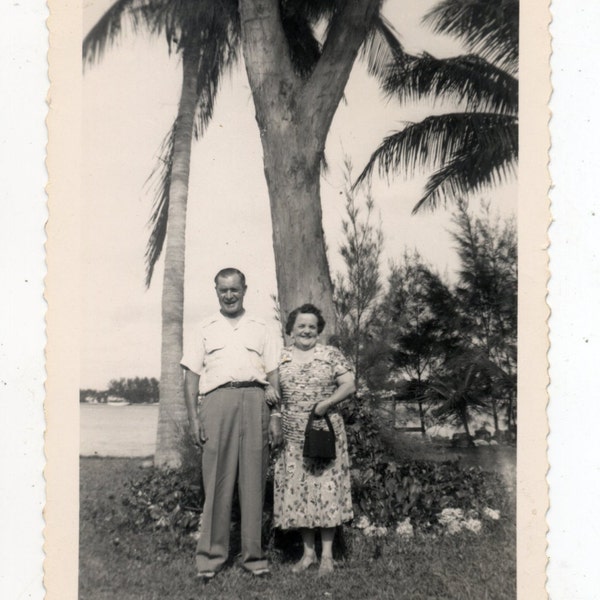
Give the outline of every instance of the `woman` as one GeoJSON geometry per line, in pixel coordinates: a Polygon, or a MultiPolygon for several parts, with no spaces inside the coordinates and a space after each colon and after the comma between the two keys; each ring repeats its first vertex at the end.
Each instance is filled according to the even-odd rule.
{"type": "Polygon", "coordinates": [[[279,368],[279,376],[282,395],[282,408],[284,448],[275,464],[274,525],[283,529],[301,529],[304,553],[301,559],[291,570],[298,573],[317,563],[315,548],[315,530],[321,530],[322,553],[319,571],[320,575],[333,571],[332,545],[336,526],[353,518],[350,484],[347,442],[343,422],[336,405],[355,392],[354,377],[346,360],[337,348],[317,344],[318,336],[323,330],[325,323],[320,311],[311,304],[305,304],[290,313],[286,326],[286,333],[291,336],[293,344],[282,350],[279,368]],[[336,435],[336,458],[331,461],[303,458],[304,433],[310,412],[316,403],[316,416],[329,415],[336,435]]]}

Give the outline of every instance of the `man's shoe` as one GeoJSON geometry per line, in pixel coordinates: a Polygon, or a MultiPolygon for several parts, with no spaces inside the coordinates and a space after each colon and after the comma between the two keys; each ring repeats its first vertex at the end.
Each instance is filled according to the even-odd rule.
{"type": "Polygon", "coordinates": [[[214,578],[216,574],[214,571],[201,571],[196,574],[196,579],[197,579],[205,583],[209,582],[210,580],[214,579],[214,578]]]}
{"type": "Polygon", "coordinates": [[[249,570],[249,571],[254,577],[259,578],[268,578],[271,576],[271,572],[269,568],[265,567],[266,568],[262,568],[253,570],[249,570]]]}

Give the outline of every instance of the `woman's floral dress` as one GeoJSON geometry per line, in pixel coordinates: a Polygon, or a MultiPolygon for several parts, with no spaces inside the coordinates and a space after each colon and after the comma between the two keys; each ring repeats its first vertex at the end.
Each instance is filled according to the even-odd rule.
{"type": "MultiPolygon", "coordinates": [[[[350,484],[349,463],[346,435],[342,418],[334,406],[328,413],[336,436],[336,458],[331,461],[302,457],[305,430],[309,415],[315,403],[330,396],[337,387],[336,378],[351,370],[348,362],[339,350],[333,347],[316,344],[312,361],[305,363],[293,362],[291,346],[282,350],[279,368],[279,375],[282,394],[282,408],[284,447],[276,461],[274,495],[274,525],[283,529],[334,527],[353,518],[350,484]]],[[[326,427],[324,420],[315,421],[315,426],[326,427]]]]}

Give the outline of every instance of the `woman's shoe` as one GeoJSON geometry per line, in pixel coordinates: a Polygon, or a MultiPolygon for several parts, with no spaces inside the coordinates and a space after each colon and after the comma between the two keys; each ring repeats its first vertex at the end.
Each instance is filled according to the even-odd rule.
{"type": "Polygon", "coordinates": [[[299,562],[297,562],[291,569],[292,573],[299,573],[305,571],[317,562],[316,555],[304,555],[299,562]]]}
{"type": "Polygon", "coordinates": [[[321,557],[321,560],[318,572],[319,577],[332,573],[334,570],[334,562],[332,557],[321,557]]]}

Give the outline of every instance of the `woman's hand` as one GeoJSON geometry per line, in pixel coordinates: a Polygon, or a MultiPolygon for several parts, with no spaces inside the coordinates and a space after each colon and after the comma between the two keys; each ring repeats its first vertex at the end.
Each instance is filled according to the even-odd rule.
{"type": "Polygon", "coordinates": [[[347,371],[336,378],[337,388],[330,397],[317,403],[315,410],[315,415],[319,417],[323,416],[334,406],[355,392],[355,384],[353,374],[347,371]]]}
{"type": "Polygon", "coordinates": [[[315,408],[315,415],[319,417],[323,417],[326,414],[330,407],[330,404],[328,400],[323,400],[318,403],[317,404],[315,408]]]}

